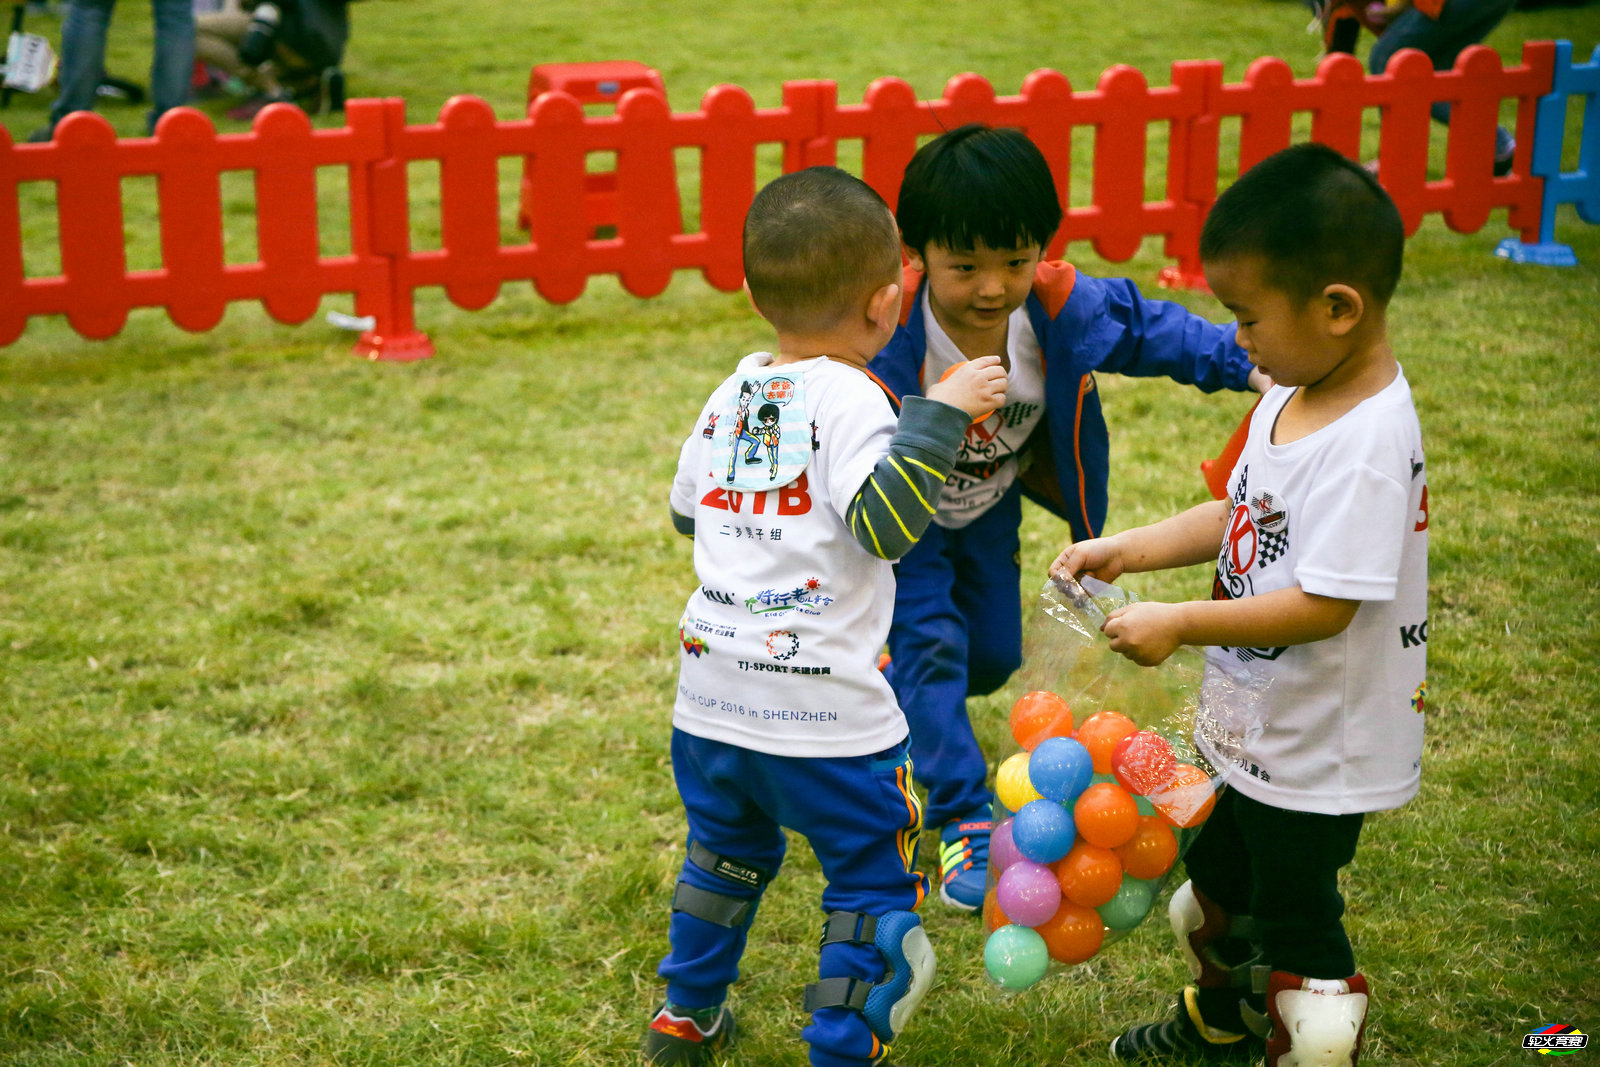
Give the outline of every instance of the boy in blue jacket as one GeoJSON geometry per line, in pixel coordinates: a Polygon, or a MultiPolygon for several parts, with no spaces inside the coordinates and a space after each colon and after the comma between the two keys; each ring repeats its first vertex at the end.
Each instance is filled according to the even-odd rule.
{"type": "Polygon", "coordinates": [[[1096,537],[1106,512],[1109,442],[1093,372],[1165,377],[1209,391],[1260,386],[1246,356],[1234,342],[1235,325],[1216,326],[1172,302],[1144,299],[1130,280],[1090,278],[1067,263],[1042,259],[1063,215],[1048,163],[1021,131],[973,124],[948,132],[919,149],[906,169],[896,215],[907,251],[900,327],[868,367],[894,399],[921,395],[950,368],[968,360],[998,355],[1009,376],[1006,406],[971,426],[931,526],[900,563],[887,674],[910,724],[914,765],[927,793],[925,825],[940,828],[942,900],[960,910],[975,911],[982,905],[992,821],[986,762],[966,714],[966,697],[991,693],[1005,683],[1021,661],[1020,522],[1023,493],[1068,522],[1073,541],[1096,537]]]}

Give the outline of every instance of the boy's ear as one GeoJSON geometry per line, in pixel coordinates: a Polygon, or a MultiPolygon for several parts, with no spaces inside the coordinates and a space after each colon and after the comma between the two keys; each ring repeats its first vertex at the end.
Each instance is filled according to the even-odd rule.
{"type": "Polygon", "coordinates": [[[918,250],[903,244],[903,253],[910,266],[918,273],[926,273],[926,264],[923,255],[918,250]]]}
{"type": "Polygon", "coordinates": [[[1326,325],[1333,336],[1343,337],[1360,324],[1365,314],[1365,299],[1358,289],[1342,282],[1327,285],[1322,292],[1322,298],[1326,325]]]}
{"type": "Polygon", "coordinates": [[[755,300],[749,286],[747,278],[741,283],[741,288],[751,307],[758,315],[762,314],[760,309],[755,300]]]}
{"type": "Polygon", "coordinates": [[[901,286],[895,282],[875,290],[869,298],[867,309],[868,317],[879,331],[892,329],[899,321],[901,306],[901,286]]]}

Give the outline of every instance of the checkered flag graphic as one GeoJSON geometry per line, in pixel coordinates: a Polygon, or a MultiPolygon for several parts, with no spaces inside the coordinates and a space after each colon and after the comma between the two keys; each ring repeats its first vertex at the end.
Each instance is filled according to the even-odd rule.
{"type": "Polygon", "coordinates": [[[1285,553],[1288,546],[1289,535],[1287,527],[1280,532],[1270,534],[1262,532],[1260,538],[1260,548],[1262,565],[1269,565],[1285,553]]]}

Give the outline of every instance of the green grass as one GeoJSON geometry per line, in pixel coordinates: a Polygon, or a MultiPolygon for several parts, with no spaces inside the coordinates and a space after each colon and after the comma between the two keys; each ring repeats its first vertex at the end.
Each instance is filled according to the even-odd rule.
{"type": "MultiPolygon", "coordinates": [[[[0,1062],[19,1065],[627,1064],[650,1006],[684,826],[666,758],[678,613],[693,582],[688,549],[664,520],[675,449],[705,393],[738,355],[769,340],[742,300],[686,275],[648,302],[599,279],[578,302],[556,308],[513,285],[486,311],[467,313],[424,290],[417,311],[440,356],[416,365],[367,364],[318,321],[289,328],[238,305],[212,333],[188,336],[147,310],[109,343],[83,342],[59,320],[38,320],[0,359],[0,1062]]],[[[1433,534],[1429,742],[1420,797],[1370,821],[1346,884],[1357,957],[1375,987],[1368,1062],[1405,1065],[1525,1063],[1520,1036],[1541,1024],[1600,1025],[1594,772],[1600,497],[1596,295],[1600,292],[1600,232],[1564,210],[1558,232],[1584,266],[1550,271],[1493,259],[1504,213],[1476,235],[1456,235],[1432,218],[1412,241],[1392,320],[1428,439],[1433,534]]],[[[1275,52],[1311,69],[1301,7],[1287,2],[1142,8],[929,5],[873,12],[842,3],[722,5],[714,17],[660,5],[358,4],[351,91],[405,97],[414,123],[463,89],[515,116],[532,61],[634,57],[660,67],[679,110],[721,80],[743,85],[770,107],[784,78],[835,77],[849,102],[877,75],[903,75],[925,96],[965,69],[1012,93],[1028,69],[1055,65],[1083,88],[1110,62],[1132,62],[1160,85],[1171,60],[1219,56],[1235,80],[1251,56],[1275,52]]],[[[895,1053],[907,1065],[1102,1063],[1111,1032],[1163,1009],[1183,970],[1160,921],[1022,994],[1002,996],[982,976],[978,925],[929,907],[942,978],[895,1053]]],[[[1101,381],[1114,435],[1113,526],[1155,519],[1199,498],[1198,459],[1215,454],[1247,402],[1111,377],[1101,381]]],[[[730,1064],[801,1064],[799,989],[813,974],[820,870],[801,846],[768,896],[735,996],[749,1035],[730,1064]]],[[[1600,23],[1582,8],[1514,14],[1491,39],[1513,58],[1523,38],[1568,36],[1586,56],[1600,23]]],[[[1024,525],[1024,570],[1031,590],[1066,535],[1062,524],[1031,510],[1024,525]]],[[[140,71],[148,20],[139,4],[121,4],[112,70],[140,71]]],[[[1129,265],[1068,249],[1088,269],[1150,281],[1162,261],[1154,241],[1129,265]]],[[[1006,755],[1002,698],[972,706],[989,753],[1006,755]]],[[[3,119],[14,132],[36,125],[48,101],[19,96],[3,119]]],[[[1202,595],[1199,571],[1149,579],[1156,595],[1202,595]]],[[[108,112],[124,135],[140,132],[135,108],[108,112]]]]}

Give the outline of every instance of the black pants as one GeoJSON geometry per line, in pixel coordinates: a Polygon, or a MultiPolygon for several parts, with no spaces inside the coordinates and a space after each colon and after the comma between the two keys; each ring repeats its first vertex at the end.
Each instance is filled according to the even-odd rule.
{"type": "Polygon", "coordinates": [[[1335,816],[1286,810],[1254,801],[1231,789],[1224,789],[1185,858],[1188,874],[1195,887],[1229,913],[1253,916],[1268,964],[1274,969],[1318,979],[1343,979],[1355,973],[1353,953],[1341,920],[1345,903],[1338,889],[1337,874],[1353,857],[1364,816],[1360,813],[1335,816]]]}

